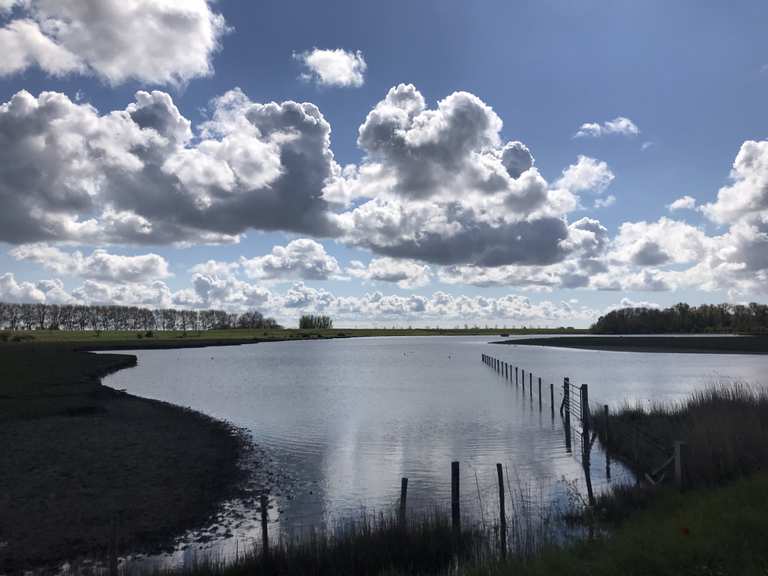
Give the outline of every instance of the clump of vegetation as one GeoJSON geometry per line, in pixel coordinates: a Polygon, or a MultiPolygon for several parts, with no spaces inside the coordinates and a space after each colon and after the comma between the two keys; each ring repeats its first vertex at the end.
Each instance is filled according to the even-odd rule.
{"type": "Polygon", "coordinates": [[[184,568],[159,573],[178,576],[214,575],[231,576],[254,574],[290,576],[310,574],[321,576],[372,574],[428,574],[445,573],[455,563],[467,563],[481,556],[483,539],[479,531],[470,528],[457,534],[453,532],[448,514],[435,512],[402,525],[396,516],[365,515],[354,521],[344,523],[331,529],[314,532],[306,537],[283,540],[270,549],[268,555],[258,548],[247,551],[231,564],[214,557],[200,557],[184,568]]]}
{"type": "MultiPolygon", "coordinates": [[[[656,470],[670,456],[674,442],[680,440],[688,443],[687,471],[689,480],[696,484],[719,484],[768,468],[768,393],[768,389],[736,383],[711,387],[694,393],[685,401],[669,405],[659,405],[646,409],[639,407],[626,407],[609,417],[609,437],[607,441],[607,449],[642,474],[656,470]]],[[[605,432],[600,414],[594,414],[595,429],[605,444],[605,432]]]]}
{"type": "Polygon", "coordinates": [[[299,329],[306,329],[329,330],[333,329],[333,321],[331,317],[326,315],[305,314],[300,317],[299,324],[299,329]]]}
{"type": "Polygon", "coordinates": [[[679,303],[669,308],[661,309],[642,307],[630,307],[612,311],[602,316],[591,326],[591,331],[595,333],[628,334],[679,333],[705,333],[709,332],[728,333],[768,334],[768,305],[752,303],[746,306],[735,304],[703,305],[696,307],[683,303],[679,303]]]}

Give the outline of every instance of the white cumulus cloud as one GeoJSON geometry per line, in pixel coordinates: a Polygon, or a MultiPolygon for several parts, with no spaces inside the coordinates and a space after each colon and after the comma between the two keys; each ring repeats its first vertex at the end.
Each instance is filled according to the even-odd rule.
{"type": "Polygon", "coordinates": [[[35,66],[50,74],[58,76],[74,73],[94,74],[114,86],[132,79],[151,84],[182,84],[194,78],[209,75],[212,71],[211,60],[227,28],[223,16],[212,11],[209,0],[100,0],[95,3],[89,0],[27,0],[16,2],[4,0],[0,7],[6,11],[16,5],[13,19],[0,28],[0,75],[14,74],[35,66]]]}
{"type": "Polygon", "coordinates": [[[611,135],[635,136],[639,134],[640,130],[636,124],[630,119],[626,117],[620,116],[602,123],[592,122],[585,123],[580,126],[579,130],[575,133],[574,138],[581,138],[585,137],[596,138],[611,135]]]}
{"type": "Polygon", "coordinates": [[[318,85],[344,87],[361,87],[364,83],[367,65],[361,51],[352,52],[341,49],[315,49],[294,55],[294,58],[301,62],[307,70],[301,77],[307,80],[316,82],[318,85]]]}

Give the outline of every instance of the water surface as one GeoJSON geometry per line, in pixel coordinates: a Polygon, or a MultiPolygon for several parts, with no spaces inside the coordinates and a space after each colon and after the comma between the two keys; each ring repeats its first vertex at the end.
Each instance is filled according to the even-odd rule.
{"type": "MultiPolygon", "coordinates": [[[[409,509],[414,513],[450,503],[450,465],[453,460],[461,461],[462,513],[470,522],[492,519],[496,504],[496,462],[502,463],[513,485],[540,502],[567,497],[566,484],[584,488],[582,460],[566,450],[561,419],[550,415],[549,383],[556,385],[555,401],[559,406],[562,378],[568,376],[574,384],[589,383],[591,401],[616,406],[626,402],[679,400],[694,389],[719,380],[759,381],[767,372],[767,356],[627,353],[488,344],[492,337],[451,337],[372,338],[264,343],[243,346],[135,351],[139,366],[107,377],[104,384],[141,396],[184,405],[247,429],[256,444],[265,450],[261,471],[265,484],[271,483],[273,503],[271,530],[292,533],[367,511],[391,509],[398,499],[401,477],[409,477],[409,509]],[[535,393],[542,376],[544,396],[540,412],[537,394],[531,396],[480,362],[484,352],[534,373],[535,393]]],[[[255,514],[245,509],[217,535],[213,544],[229,546],[259,536],[255,514]]],[[[627,481],[627,472],[614,465],[611,482],[605,476],[604,457],[597,443],[592,452],[592,483],[598,492],[615,481],[627,481]]]]}

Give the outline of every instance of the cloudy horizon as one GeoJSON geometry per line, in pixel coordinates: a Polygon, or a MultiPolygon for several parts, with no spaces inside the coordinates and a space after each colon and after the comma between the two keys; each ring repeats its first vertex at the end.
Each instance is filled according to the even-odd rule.
{"type": "Polygon", "coordinates": [[[0,0],[0,301],[137,305],[238,311],[256,309],[289,325],[305,312],[329,313],[339,326],[522,326],[587,326],[606,311],[628,305],[667,306],[674,303],[765,302],[768,283],[768,73],[768,41],[755,37],[768,8],[751,2],[749,14],[732,14],[726,6],[702,15],[696,28],[679,29],[696,3],[651,2],[619,8],[596,3],[490,3],[486,7],[436,2],[393,2],[376,15],[380,25],[361,29],[366,7],[335,1],[326,9],[310,6],[291,21],[288,9],[275,5],[270,12],[224,0],[104,0],[103,10],[91,11],[84,0],[0,0]],[[515,25],[511,44],[503,23],[515,25]],[[658,41],[644,51],[649,33],[658,41]]]}

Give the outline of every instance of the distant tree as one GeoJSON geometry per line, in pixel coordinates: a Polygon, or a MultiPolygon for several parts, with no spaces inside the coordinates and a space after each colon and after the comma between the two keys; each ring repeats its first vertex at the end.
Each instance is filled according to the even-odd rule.
{"type": "Polygon", "coordinates": [[[683,303],[679,303],[669,308],[662,309],[643,307],[629,307],[612,311],[600,317],[591,327],[591,331],[598,333],[652,334],[665,333],[739,333],[762,334],[768,333],[768,306],[751,302],[748,306],[726,304],[693,306],[683,303]]]}
{"type": "Polygon", "coordinates": [[[246,328],[281,328],[274,319],[265,317],[258,311],[250,311],[239,315],[217,310],[192,310],[160,309],[152,310],[147,308],[110,305],[34,304],[0,303],[0,329],[21,330],[51,330],[136,331],[206,330],[231,328],[236,326],[246,328]]]}
{"type": "Polygon", "coordinates": [[[333,328],[333,321],[330,316],[309,314],[303,314],[299,320],[299,329],[315,329],[328,330],[333,328]]]}

